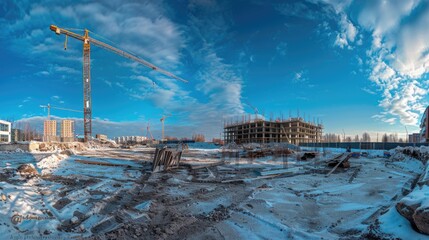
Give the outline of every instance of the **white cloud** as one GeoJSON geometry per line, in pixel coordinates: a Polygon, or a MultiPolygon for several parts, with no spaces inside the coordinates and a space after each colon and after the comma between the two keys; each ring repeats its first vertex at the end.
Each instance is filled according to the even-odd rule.
{"type": "MultiPolygon", "coordinates": [[[[393,125],[398,117],[401,124],[418,126],[419,115],[424,111],[425,97],[428,92],[425,86],[425,76],[429,71],[429,47],[427,26],[429,25],[429,7],[421,0],[396,0],[394,1],[362,1],[353,12],[361,29],[370,33],[372,37],[371,48],[367,52],[371,69],[369,79],[375,83],[381,93],[381,99],[379,104],[384,113],[378,119],[393,125]]],[[[344,47],[351,42],[345,33],[337,37],[337,46],[344,47]]],[[[347,8],[339,8],[341,13],[345,15],[349,12],[347,8]]],[[[349,37],[357,37],[353,32],[353,27],[349,37]]],[[[339,25],[346,26],[343,18],[339,25]]],[[[334,6],[339,3],[333,3],[334,6]]]]}
{"type": "Polygon", "coordinates": [[[351,49],[350,44],[354,42],[358,33],[358,30],[348,18],[346,14],[341,14],[339,25],[340,25],[340,31],[341,32],[337,33],[336,39],[334,44],[340,47],[340,48],[349,47],[350,47],[351,49]]]}

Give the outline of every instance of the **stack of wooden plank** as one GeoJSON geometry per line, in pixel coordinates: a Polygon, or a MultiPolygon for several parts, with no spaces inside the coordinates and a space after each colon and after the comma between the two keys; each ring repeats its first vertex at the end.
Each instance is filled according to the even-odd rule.
{"type": "Polygon", "coordinates": [[[152,170],[153,172],[160,171],[166,171],[173,168],[178,168],[180,163],[180,160],[182,155],[182,151],[179,151],[165,148],[161,148],[161,149],[157,148],[155,151],[155,155],[154,156],[152,170]]]}

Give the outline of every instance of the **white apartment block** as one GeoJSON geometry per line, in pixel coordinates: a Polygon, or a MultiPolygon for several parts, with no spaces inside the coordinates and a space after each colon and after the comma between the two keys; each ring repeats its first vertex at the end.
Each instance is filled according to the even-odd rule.
{"type": "Polygon", "coordinates": [[[10,143],[11,141],[11,123],[3,120],[0,120],[0,143],[10,143]]]}

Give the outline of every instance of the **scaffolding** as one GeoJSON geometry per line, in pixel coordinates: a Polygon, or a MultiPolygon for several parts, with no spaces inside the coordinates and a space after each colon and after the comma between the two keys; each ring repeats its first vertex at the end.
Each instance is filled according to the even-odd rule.
{"type": "Polygon", "coordinates": [[[317,143],[321,142],[323,126],[322,124],[306,121],[302,118],[298,117],[299,118],[280,119],[267,121],[267,120],[257,118],[253,119],[244,117],[242,121],[228,122],[224,122],[224,137],[225,143],[230,143],[234,142],[238,144],[249,143],[262,143],[283,142],[298,145],[301,143],[317,143]]]}

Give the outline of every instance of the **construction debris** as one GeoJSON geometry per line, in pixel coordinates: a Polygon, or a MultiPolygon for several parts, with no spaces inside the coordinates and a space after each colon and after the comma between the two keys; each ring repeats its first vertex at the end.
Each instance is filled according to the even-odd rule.
{"type": "Polygon", "coordinates": [[[328,177],[340,166],[343,168],[349,168],[350,166],[350,164],[348,160],[350,159],[351,155],[350,153],[347,154],[345,153],[342,154],[337,156],[333,159],[329,161],[328,162],[328,166],[334,166],[334,168],[325,176],[328,177]]]}
{"type": "Polygon", "coordinates": [[[312,159],[316,157],[317,153],[315,152],[305,152],[301,158],[299,159],[303,160],[312,159]]]}
{"type": "Polygon", "coordinates": [[[132,168],[132,166],[131,165],[121,164],[114,164],[106,162],[93,161],[83,160],[76,159],[75,161],[80,163],[93,165],[108,166],[117,167],[121,167],[132,168]]]}
{"type": "Polygon", "coordinates": [[[163,148],[156,148],[155,153],[153,160],[152,172],[162,171],[166,171],[172,168],[178,168],[180,163],[180,160],[182,155],[182,151],[172,150],[168,149],[165,147],[163,148]]]}

